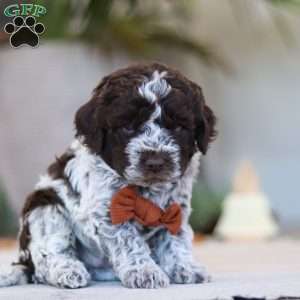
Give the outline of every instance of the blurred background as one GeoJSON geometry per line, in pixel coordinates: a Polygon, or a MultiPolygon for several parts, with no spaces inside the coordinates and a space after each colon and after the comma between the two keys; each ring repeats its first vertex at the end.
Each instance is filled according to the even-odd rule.
{"type": "MultiPolygon", "coordinates": [[[[62,153],[72,140],[74,132],[73,117],[80,105],[89,99],[92,90],[103,76],[132,62],[157,60],[177,68],[202,86],[207,101],[218,117],[218,137],[202,162],[199,180],[196,184],[193,199],[192,225],[197,232],[224,236],[253,236],[260,230],[266,238],[279,233],[292,234],[300,233],[300,201],[299,197],[300,149],[299,127],[300,123],[300,0],[191,0],[187,1],[155,0],[151,1],[121,0],[47,0],[41,1],[21,1],[45,6],[47,14],[36,19],[47,27],[40,38],[40,45],[35,49],[25,46],[14,50],[9,44],[9,35],[3,31],[4,25],[13,19],[0,14],[0,236],[15,235],[18,223],[17,218],[26,197],[54,157],[62,153]],[[232,228],[245,228],[238,233],[232,232],[232,228]],[[254,224],[249,232],[249,224],[254,224]]],[[[9,5],[22,2],[1,0],[0,6],[1,13],[9,5]]]]}

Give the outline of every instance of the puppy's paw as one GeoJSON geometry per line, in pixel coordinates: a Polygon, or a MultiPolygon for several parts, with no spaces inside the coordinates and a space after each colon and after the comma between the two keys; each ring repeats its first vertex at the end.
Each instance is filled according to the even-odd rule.
{"type": "Polygon", "coordinates": [[[51,284],[52,284],[58,287],[65,288],[75,289],[84,287],[88,285],[90,281],[90,275],[82,263],[78,262],[74,262],[76,263],[71,263],[67,265],[57,265],[53,271],[52,269],[51,276],[51,280],[50,278],[51,284]]]}
{"type": "Polygon", "coordinates": [[[131,269],[126,271],[125,275],[123,277],[122,282],[126,287],[133,288],[144,288],[151,289],[165,287],[169,286],[169,278],[159,267],[154,264],[149,264],[137,266],[131,269]]]}
{"type": "Polygon", "coordinates": [[[197,265],[187,264],[175,264],[170,274],[170,279],[172,283],[182,284],[197,283],[203,283],[211,281],[211,277],[207,274],[204,268],[196,266],[197,265]]]}

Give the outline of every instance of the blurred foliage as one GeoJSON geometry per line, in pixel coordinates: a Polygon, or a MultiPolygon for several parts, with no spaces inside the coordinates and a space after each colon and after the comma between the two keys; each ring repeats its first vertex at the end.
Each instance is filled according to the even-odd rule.
{"type": "Polygon", "coordinates": [[[211,234],[213,231],[221,214],[222,205],[222,201],[225,195],[215,193],[203,184],[197,183],[194,186],[192,201],[192,213],[190,219],[190,223],[195,232],[199,232],[205,234],[211,234]]]}
{"type": "MultiPolygon", "coordinates": [[[[150,1],[134,0],[23,0],[22,2],[34,3],[44,5],[47,10],[47,15],[41,17],[41,21],[47,26],[43,37],[50,39],[74,40],[78,39],[96,46],[107,54],[118,51],[123,51],[136,57],[154,58],[163,51],[164,55],[176,52],[193,55],[207,64],[221,67],[227,71],[231,70],[232,66],[228,64],[223,55],[220,56],[216,46],[202,40],[191,30],[195,24],[195,19],[202,16],[195,14],[195,10],[205,11],[205,1],[193,0],[154,0],[150,1]]],[[[265,15],[260,13],[262,6],[266,6],[268,13],[274,20],[275,25],[279,27],[278,32],[288,35],[286,21],[283,16],[278,16],[278,12],[285,11],[287,7],[299,12],[300,6],[300,0],[264,0],[260,1],[246,0],[226,0],[241,22],[246,22],[249,27],[257,23],[256,15],[265,15]]],[[[0,31],[0,42],[8,42],[8,35],[0,31]]],[[[4,8],[8,3],[16,1],[8,0],[1,0],[0,8],[4,8]]],[[[0,21],[4,17],[0,15],[0,21]]]]}
{"type": "Polygon", "coordinates": [[[283,6],[288,6],[292,8],[298,8],[296,7],[300,8],[300,0],[268,0],[271,4],[283,6]]]}
{"type": "Polygon", "coordinates": [[[6,194],[0,186],[0,236],[8,236],[15,235],[17,231],[17,219],[13,212],[8,204],[8,200],[6,194]]]}
{"type": "Polygon", "coordinates": [[[87,0],[83,1],[75,0],[40,0],[36,2],[43,5],[47,8],[47,14],[41,18],[47,29],[44,36],[49,39],[61,39],[68,40],[79,39],[96,46],[108,54],[115,49],[122,50],[129,54],[149,58],[157,54],[162,50],[183,52],[187,54],[191,54],[208,64],[221,66],[225,68],[227,64],[217,55],[212,51],[212,47],[190,36],[184,29],[184,25],[190,21],[188,15],[194,4],[193,1],[164,1],[118,0],[87,0]]]}

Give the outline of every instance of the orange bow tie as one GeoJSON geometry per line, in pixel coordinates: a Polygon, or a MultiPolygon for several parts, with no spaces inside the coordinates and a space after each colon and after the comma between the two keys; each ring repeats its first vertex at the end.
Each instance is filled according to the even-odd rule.
{"type": "Polygon", "coordinates": [[[168,208],[164,211],[154,204],[149,200],[138,195],[136,191],[133,186],[128,186],[121,189],[113,196],[110,211],[111,218],[112,224],[118,224],[126,222],[133,219],[145,226],[156,226],[163,225],[173,234],[178,234],[181,224],[181,210],[180,206],[176,203],[171,204],[168,208]]]}

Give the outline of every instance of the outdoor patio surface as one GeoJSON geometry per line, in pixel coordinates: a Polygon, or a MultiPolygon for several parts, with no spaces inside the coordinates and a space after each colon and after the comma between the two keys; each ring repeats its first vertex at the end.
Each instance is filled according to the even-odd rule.
{"type": "MultiPolygon", "coordinates": [[[[30,285],[4,288],[0,288],[0,300],[20,300],[40,300],[57,299],[61,300],[76,299],[83,300],[92,299],[113,300],[117,299],[126,300],[144,300],[151,299],[159,300],[163,299],[172,300],[196,300],[200,299],[211,300],[244,299],[232,297],[242,296],[248,299],[300,299],[300,241],[289,239],[281,239],[267,242],[237,242],[225,243],[211,240],[195,244],[195,255],[198,261],[206,265],[213,278],[213,282],[197,285],[172,285],[168,288],[155,290],[135,289],[126,289],[119,282],[108,283],[93,283],[90,287],[77,290],[64,290],[52,287],[39,285],[30,285]]],[[[15,258],[16,250],[2,249],[0,253],[0,265],[7,264],[15,258]]]]}

